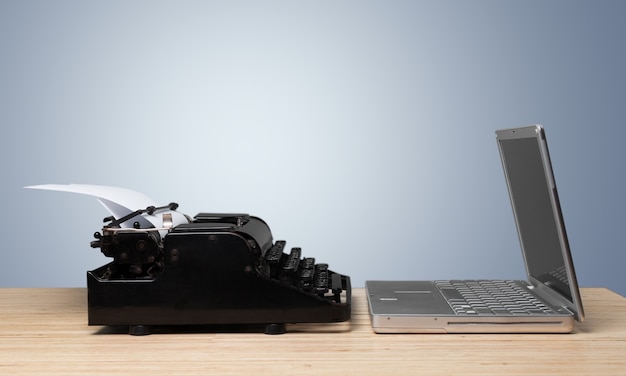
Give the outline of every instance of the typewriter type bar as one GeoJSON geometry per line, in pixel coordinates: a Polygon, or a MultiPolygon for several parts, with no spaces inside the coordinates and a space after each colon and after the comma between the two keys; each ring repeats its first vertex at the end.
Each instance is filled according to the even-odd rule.
{"type": "Polygon", "coordinates": [[[285,333],[287,323],[319,323],[348,321],[351,315],[351,289],[349,276],[333,272],[327,264],[317,263],[313,257],[303,257],[301,248],[295,247],[288,250],[285,241],[273,241],[269,227],[262,219],[244,214],[222,214],[200,213],[191,222],[172,227],[162,239],[157,230],[104,226],[102,233],[96,233],[92,247],[100,249],[106,256],[113,257],[113,262],[88,272],[88,320],[90,325],[128,325],[130,334],[149,334],[151,326],[192,325],[250,324],[265,324],[267,334],[285,333]]]}

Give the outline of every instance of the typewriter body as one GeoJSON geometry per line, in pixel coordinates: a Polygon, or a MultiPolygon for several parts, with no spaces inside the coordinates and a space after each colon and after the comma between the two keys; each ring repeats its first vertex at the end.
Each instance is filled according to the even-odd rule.
{"type": "MultiPolygon", "coordinates": [[[[109,217],[101,232],[95,232],[91,247],[100,249],[105,256],[112,257],[113,261],[87,273],[89,325],[129,326],[129,333],[136,335],[149,334],[152,326],[193,325],[249,324],[265,325],[265,334],[284,334],[287,323],[316,323],[349,321],[351,314],[351,292],[350,277],[330,271],[327,264],[317,263],[314,258],[303,256],[300,248],[287,249],[285,241],[274,241],[269,226],[260,218],[244,214],[221,214],[201,213],[183,223],[163,229],[143,228],[138,223],[128,228],[119,225],[150,210],[157,215],[160,208],[147,208],[117,219],[109,217]]],[[[164,227],[170,222],[165,212],[163,219],[164,227]]]]}

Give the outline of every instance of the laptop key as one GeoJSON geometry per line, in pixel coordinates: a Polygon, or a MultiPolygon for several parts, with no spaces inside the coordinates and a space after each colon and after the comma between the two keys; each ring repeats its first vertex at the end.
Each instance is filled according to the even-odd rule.
{"type": "Polygon", "coordinates": [[[464,300],[463,296],[456,289],[452,288],[439,288],[440,291],[445,298],[450,301],[451,300],[464,300]]]}

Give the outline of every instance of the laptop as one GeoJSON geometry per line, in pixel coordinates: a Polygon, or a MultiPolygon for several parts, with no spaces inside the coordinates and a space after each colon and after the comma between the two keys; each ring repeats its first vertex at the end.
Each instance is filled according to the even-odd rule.
{"type": "Polygon", "coordinates": [[[575,321],[582,322],[584,314],[548,151],[544,128],[540,124],[520,128],[497,130],[496,136],[511,201],[527,275],[527,281],[513,280],[365,281],[365,285],[372,326],[375,333],[568,333],[574,331],[575,321]]]}

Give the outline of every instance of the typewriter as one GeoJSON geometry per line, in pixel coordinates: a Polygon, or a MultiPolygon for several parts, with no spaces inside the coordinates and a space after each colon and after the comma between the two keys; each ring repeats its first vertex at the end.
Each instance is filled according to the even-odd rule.
{"type": "MultiPolygon", "coordinates": [[[[201,213],[192,218],[176,211],[178,204],[173,203],[160,207],[150,206],[120,215],[105,218],[101,232],[95,232],[91,247],[100,249],[105,256],[113,258],[111,262],[87,273],[88,301],[88,325],[128,326],[130,335],[149,335],[155,328],[185,325],[189,327],[207,326],[254,325],[264,329],[266,334],[281,334],[286,332],[286,323],[324,323],[348,321],[351,315],[351,286],[349,277],[332,271],[326,263],[318,263],[314,257],[305,257],[300,247],[288,248],[284,240],[274,241],[269,227],[262,219],[246,214],[201,213]],[[159,218],[159,226],[151,226],[146,217],[154,223],[154,218],[159,218]]],[[[98,186],[74,187],[49,185],[27,187],[40,189],[69,190],[80,193],[98,186]]],[[[121,206],[101,198],[97,199],[113,212],[121,206]]]]}

